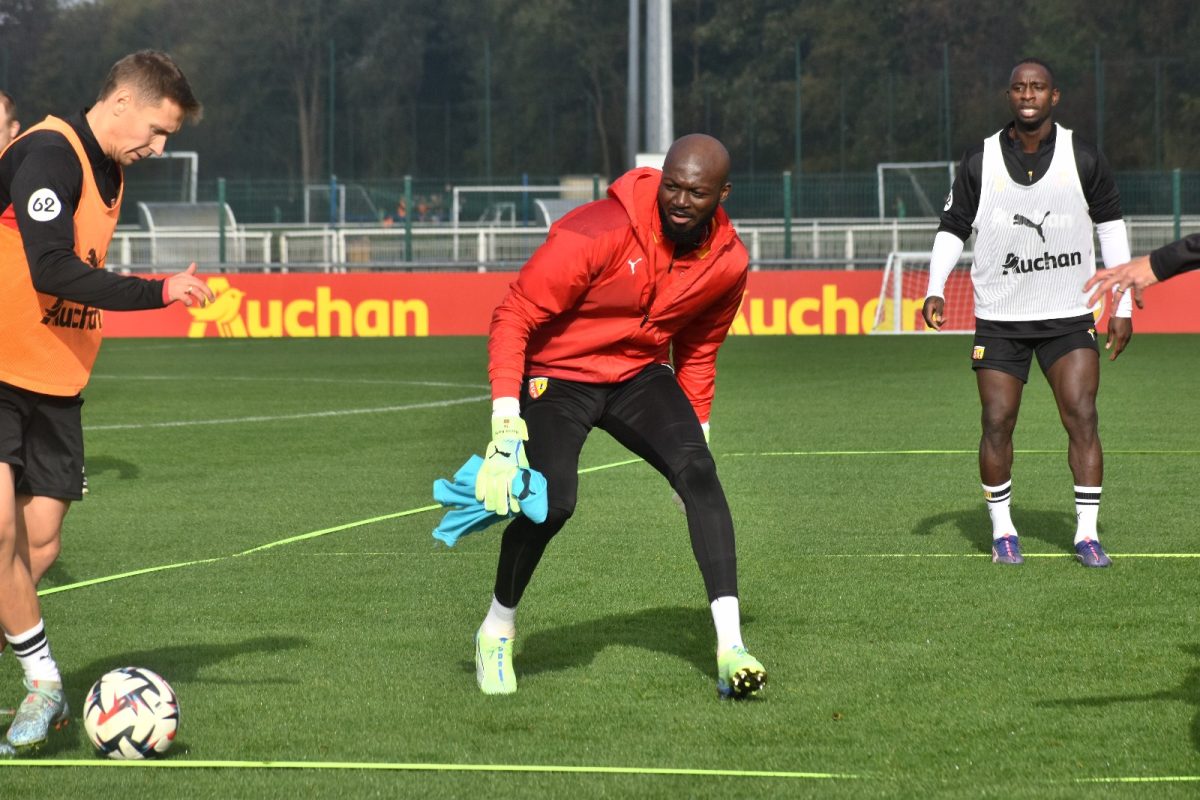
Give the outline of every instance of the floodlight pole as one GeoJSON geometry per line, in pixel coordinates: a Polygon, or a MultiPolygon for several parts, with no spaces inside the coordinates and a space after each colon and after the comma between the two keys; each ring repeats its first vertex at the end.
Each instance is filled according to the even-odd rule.
{"type": "Polygon", "coordinates": [[[627,78],[626,129],[626,144],[627,168],[631,169],[636,166],[636,155],[639,151],[639,126],[640,104],[639,84],[640,49],[639,0],[629,0],[627,78]]]}
{"type": "Polygon", "coordinates": [[[218,261],[223,265],[226,261],[226,224],[225,215],[226,193],[226,182],[224,177],[219,177],[217,183],[218,215],[218,261]]]}
{"type": "Polygon", "coordinates": [[[646,34],[647,56],[646,79],[646,147],[649,152],[666,153],[674,138],[673,119],[672,34],[670,0],[647,0],[646,15],[646,34]]]}
{"type": "Polygon", "coordinates": [[[335,103],[335,42],[331,37],[329,43],[328,110],[328,171],[332,178],[334,171],[334,153],[335,119],[334,115],[335,103]]]}
{"type": "Polygon", "coordinates": [[[952,160],[951,122],[951,106],[949,62],[949,56],[948,43],[943,42],[943,96],[945,136],[944,160],[948,161],[952,160]]]}

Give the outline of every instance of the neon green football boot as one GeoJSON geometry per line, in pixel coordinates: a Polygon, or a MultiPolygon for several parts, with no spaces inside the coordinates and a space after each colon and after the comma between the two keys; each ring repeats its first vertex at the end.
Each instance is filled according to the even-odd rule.
{"type": "Polygon", "coordinates": [[[767,681],[766,671],[762,664],[740,645],[736,645],[718,654],[718,692],[721,697],[737,699],[745,699],[755,696],[761,692],[767,681]]]}
{"type": "Polygon", "coordinates": [[[513,665],[514,637],[492,637],[486,634],[481,626],[475,637],[475,653],[477,682],[483,694],[494,695],[511,694],[517,691],[517,682],[513,665]]]}

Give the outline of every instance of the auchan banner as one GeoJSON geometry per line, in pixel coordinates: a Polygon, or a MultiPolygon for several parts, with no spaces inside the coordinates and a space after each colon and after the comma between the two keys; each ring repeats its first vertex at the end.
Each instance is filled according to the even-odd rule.
{"type": "MultiPolygon", "coordinates": [[[[178,304],[156,311],[103,313],[104,334],[119,337],[368,337],[470,335],[486,335],[493,310],[514,277],[514,273],[360,273],[352,274],[231,274],[206,277],[218,299],[203,309],[178,304]]],[[[731,335],[784,335],[861,334],[871,331],[878,306],[882,274],[878,271],[750,272],[746,295],[731,330],[731,335]]],[[[1175,278],[1169,287],[1150,290],[1147,310],[1135,311],[1136,332],[1200,332],[1200,272],[1175,278]]],[[[902,298],[901,329],[921,330],[921,296],[915,295],[902,298]]],[[[890,319],[892,300],[886,300],[885,313],[890,319]]]]}

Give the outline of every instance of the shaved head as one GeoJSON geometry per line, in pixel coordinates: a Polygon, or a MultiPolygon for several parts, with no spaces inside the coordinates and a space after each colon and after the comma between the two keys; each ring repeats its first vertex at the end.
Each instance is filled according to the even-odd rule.
{"type": "Polygon", "coordinates": [[[727,150],[719,140],[704,134],[689,134],[678,139],[671,145],[665,157],[658,194],[658,205],[665,235],[679,246],[694,248],[704,242],[710,231],[710,225],[721,202],[725,200],[731,188],[729,181],[730,158],[727,150]]]}
{"type": "Polygon", "coordinates": [[[669,149],[664,160],[664,171],[670,170],[672,166],[688,163],[695,164],[705,175],[716,179],[718,183],[723,185],[727,182],[731,163],[728,151],[719,140],[709,135],[696,133],[683,136],[676,140],[669,149]]]}

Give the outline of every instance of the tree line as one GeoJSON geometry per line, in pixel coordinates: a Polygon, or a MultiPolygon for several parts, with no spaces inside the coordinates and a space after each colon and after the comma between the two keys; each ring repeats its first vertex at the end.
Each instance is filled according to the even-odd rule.
{"type": "MultiPolygon", "coordinates": [[[[628,4],[619,0],[125,0],[0,0],[0,86],[14,95],[26,126],[48,113],[66,113],[90,105],[109,65],[124,53],[143,48],[165,49],[177,58],[205,106],[204,120],[176,137],[171,147],[199,151],[203,174],[314,181],[335,172],[344,178],[418,177],[447,180],[596,173],[610,178],[626,168],[625,116],[628,4]]],[[[1200,5],[1191,0],[1133,4],[1118,0],[1045,0],[1039,3],[967,4],[944,0],[741,0],[675,0],[672,6],[675,133],[706,131],[727,142],[738,174],[791,170],[814,174],[872,170],[877,162],[957,159],[965,148],[1008,121],[1003,91],[1011,64],[1028,55],[1052,64],[1064,96],[1058,118],[1101,146],[1117,170],[1196,169],[1200,162],[1194,142],[1200,129],[1200,54],[1200,5]]]]}

